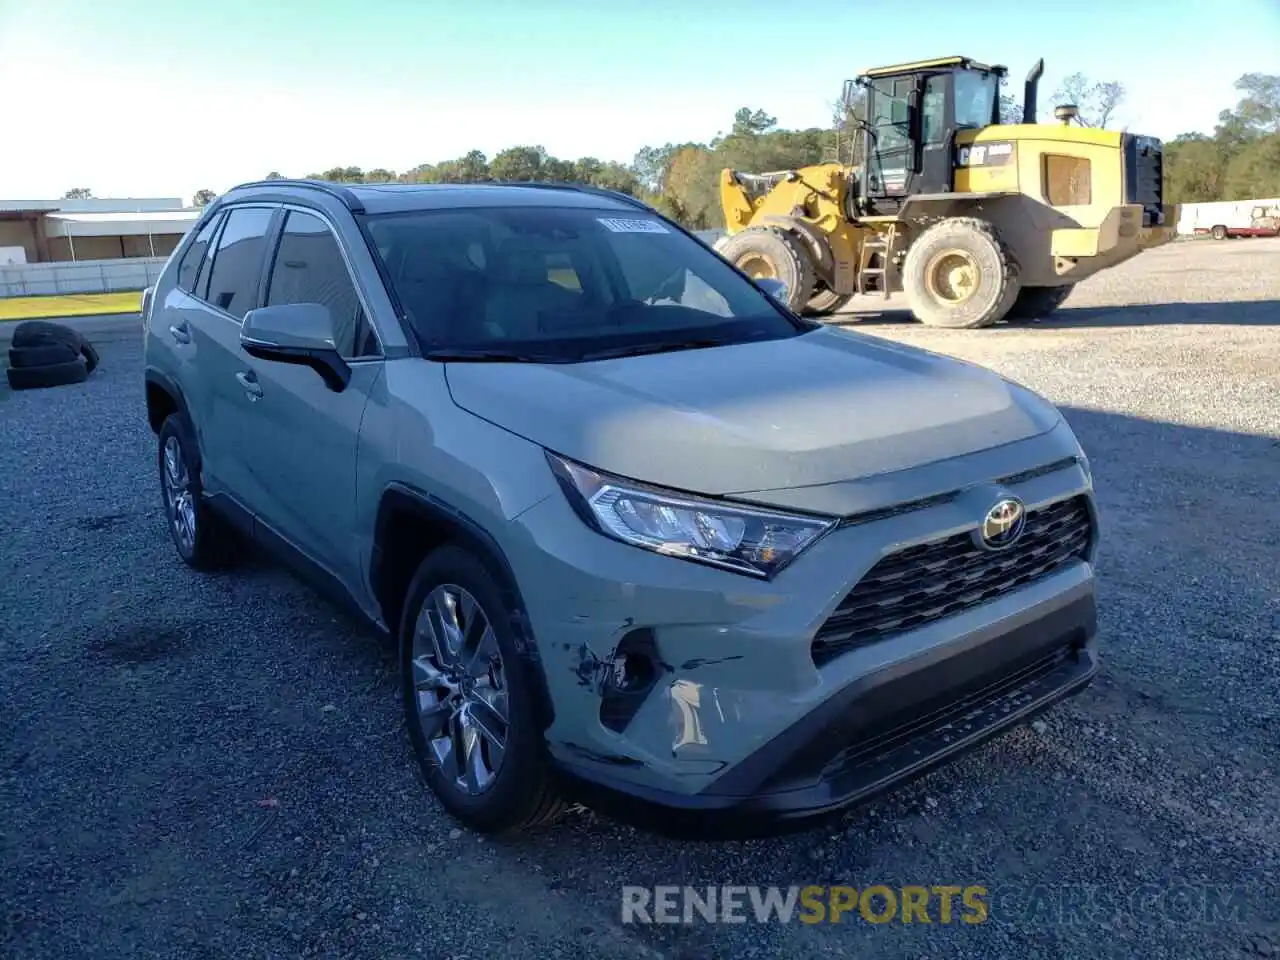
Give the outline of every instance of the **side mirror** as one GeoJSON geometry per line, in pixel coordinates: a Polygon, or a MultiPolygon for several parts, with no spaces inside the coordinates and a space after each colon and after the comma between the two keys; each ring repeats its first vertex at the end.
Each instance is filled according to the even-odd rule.
{"type": "Polygon", "coordinates": [[[760,278],[755,280],[756,284],[763,289],[772,298],[777,301],[785,307],[787,306],[789,292],[786,283],[776,278],[760,278]]]}
{"type": "Polygon", "coordinates": [[[321,304],[298,303],[263,307],[251,310],[245,315],[240,335],[240,344],[246,353],[258,359],[308,366],[315,370],[332,391],[341,392],[350,382],[351,370],[336,348],[333,322],[329,309],[321,304]]]}
{"type": "Polygon", "coordinates": [[[155,288],[152,284],[144,289],[141,296],[139,313],[144,327],[149,323],[151,306],[154,295],[155,288]]]}

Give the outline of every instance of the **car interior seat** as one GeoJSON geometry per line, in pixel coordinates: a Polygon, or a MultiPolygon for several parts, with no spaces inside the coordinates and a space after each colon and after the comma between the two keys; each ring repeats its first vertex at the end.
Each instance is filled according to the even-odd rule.
{"type": "Polygon", "coordinates": [[[532,339],[549,332],[555,316],[573,312],[582,303],[582,296],[549,278],[548,253],[553,252],[547,245],[531,238],[511,237],[496,250],[492,265],[492,280],[484,312],[486,324],[501,331],[503,337],[513,340],[532,339]]]}
{"type": "Polygon", "coordinates": [[[486,272],[478,267],[467,254],[448,238],[442,238],[428,248],[415,243],[412,248],[393,252],[395,283],[404,306],[414,324],[431,340],[455,344],[473,343],[491,336],[483,328],[483,310],[487,285],[486,272]]]}

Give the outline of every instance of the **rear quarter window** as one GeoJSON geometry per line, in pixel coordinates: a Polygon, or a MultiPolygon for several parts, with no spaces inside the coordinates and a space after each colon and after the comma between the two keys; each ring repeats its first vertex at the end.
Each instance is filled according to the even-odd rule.
{"type": "Polygon", "coordinates": [[[200,228],[192,242],[183,255],[179,264],[177,285],[186,292],[196,294],[201,265],[204,261],[210,243],[223,217],[222,213],[212,217],[200,228]]]}

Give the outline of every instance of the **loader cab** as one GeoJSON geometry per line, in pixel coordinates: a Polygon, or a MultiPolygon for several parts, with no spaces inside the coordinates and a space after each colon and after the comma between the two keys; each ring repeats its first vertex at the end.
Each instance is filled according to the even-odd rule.
{"type": "Polygon", "coordinates": [[[860,167],[858,206],[862,214],[895,215],[908,196],[949,192],[954,188],[955,138],[957,131],[982,128],[1000,122],[1000,84],[1007,72],[1004,67],[985,65],[960,56],[868,70],[856,80],[845,84],[845,103],[862,123],[854,164],[860,167]]]}

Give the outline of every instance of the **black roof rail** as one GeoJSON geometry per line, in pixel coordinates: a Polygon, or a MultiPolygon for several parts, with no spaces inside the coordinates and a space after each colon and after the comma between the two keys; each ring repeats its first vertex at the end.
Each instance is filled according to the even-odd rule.
{"type": "Polygon", "coordinates": [[[548,181],[495,180],[487,180],[464,184],[469,186],[519,187],[577,191],[581,189],[580,185],[566,182],[548,181]]]}
{"type": "Polygon", "coordinates": [[[481,181],[477,185],[505,186],[561,190],[588,193],[612,199],[647,210],[651,209],[637,198],[623,192],[586,184],[545,181],[481,181]]]}
{"type": "MultiPolygon", "coordinates": [[[[620,202],[650,212],[650,206],[635,197],[620,191],[584,184],[544,181],[509,181],[491,180],[459,184],[459,186],[477,187],[492,186],[533,188],[588,193],[620,202]]],[[[268,189],[274,187],[310,189],[326,193],[340,200],[354,213],[366,213],[363,201],[351,190],[343,185],[327,181],[300,179],[277,178],[239,184],[227,191],[243,189],[268,189]]]]}
{"type": "Polygon", "coordinates": [[[584,191],[611,198],[635,207],[647,210],[652,209],[640,199],[624,192],[590,185],[581,185],[584,191]]]}
{"type": "Polygon", "coordinates": [[[326,181],[299,179],[276,178],[267,180],[242,183],[230,189],[235,190],[249,188],[261,189],[275,187],[283,187],[311,189],[326,193],[340,200],[354,213],[365,213],[364,204],[353,191],[342,185],[326,181]]]}

